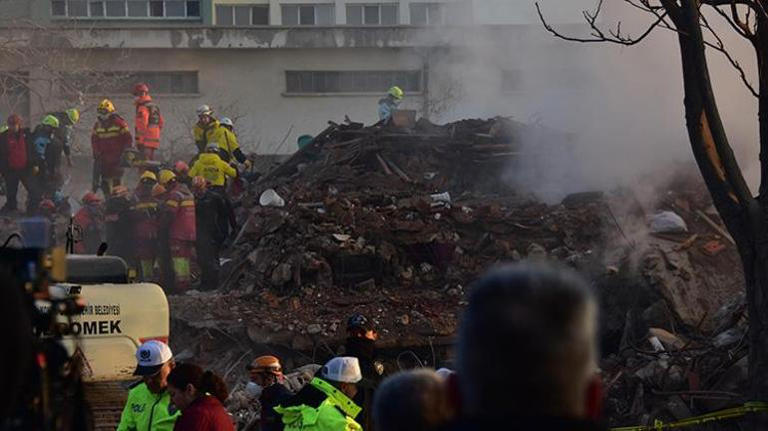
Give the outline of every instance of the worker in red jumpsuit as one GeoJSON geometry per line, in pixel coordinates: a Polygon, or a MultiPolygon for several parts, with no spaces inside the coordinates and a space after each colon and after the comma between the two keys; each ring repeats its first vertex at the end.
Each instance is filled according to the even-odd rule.
{"type": "Polygon", "coordinates": [[[167,289],[172,292],[182,292],[190,288],[191,280],[191,266],[194,255],[196,239],[196,229],[195,202],[194,197],[187,186],[177,181],[175,174],[169,170],[162,170],[159,174],[159,183],[166,188],[166,192],[163,196],[160,214],[160,229],[167,231],[170,261],[170,270],[167,276],[172,276],[173,280],[168,282],[167,289]]]}
{"type": "Polygon", "coordinates": [[[132,140],[128,124],[121,116],[116,113],[114,105],[110,100],[104,99],[99,105],[97,109],[98,118],[93,128],[91,138],[94,161],[93,180],[92,189],[95,193],[100,187],[106,197],[110,196],[113,187],[121,184],[123,170],[121,163],[123,152],[132,146],[132,140]]]}
{"type": "Polygon", "coordinates": [[[102,242],[104,221],[104,211],[101,198],[93,192],[88,192],[83,197],[81,202],[82,206],[74,217],[73,221],[80,233],[80,240],[75,243],[74,250],[76,254],[96,254],[102,242]]]}
{"type": "Polygon", "coordinates": [[[157,259],[158,237],[158,202],[152,192],[154,187],[157,183],[157,176],[152,171],[146,171],[141,175],[139,183],[134,193],[134,205],[132,209],[134,222],[134,236],[136,243],[136,257],[140,278],[146,282],[156,282],[155,265],[157,259]]]}
{"type": "Polygon", "coordinates": [[[135,136],[136,148],[143,156],[145,160],[154,160],[154,154],[158,150],[160,143],[162,130],[164,126],[164,120],[157,105],[153,103],[149,91],[149,87],[144,83],[138,83],[133,87],[134,102],[136,106],[135,129],[135,136]]]}
{"type": "Polygon", "coordinates": [[[6,193],[6,202],[1,211],[5,213],[17,211],[17,196],[19,183],[23,184],[27,192],[27,213],[33,213],[37,211],[40,199],[40,189],[39,178],[41,161],[34,150],[32,135],[29,129],[23,127],[21,117],[13,113],[8,117],[6,130],[0,133],[0,170],[5,181],[6,193]]]}

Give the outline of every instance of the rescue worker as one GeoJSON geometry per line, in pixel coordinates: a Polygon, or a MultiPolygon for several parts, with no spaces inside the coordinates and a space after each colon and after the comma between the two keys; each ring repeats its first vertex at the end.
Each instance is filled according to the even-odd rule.
{"type": "Polygon", "coordinates": [[[110,255],[121,257],[131,267],[134,262],[134,230],[131,210],[133,205],[128,187],[121,185],[113,187],[111,196],[106,200],[105,216],[106,234],[106,241],[108,245],[108,250],[110,255]]]}
{"type": "Polygon", "coordinates": [[[172,353],[167,344],[156,340],[150,340],[140,345],[136,353],[137,365],[134,375],[141,376],[142,380],[130,390],[117,430],[118,431],[172,431],[180,415],[179,411],[171,408],[171,396],[168,390],[168,376],[175,367],[172,353]]]}
{"type": "Polygon", "coordinates": [[[231,166],[220,158],[219,148],[216,144],[210,143],[206,148],[206,152],[200,155],[193,165],[189,172],[189,176],[194,177],[198,175],[204,177],[214,190],[221,192],[224,190],[227,177],[234,178],[237,176],[237,171],[231,166]]]}
{"type": "Polygon", "coordinates": [[[116,113],[114,105],[110,100],[104,99],[98,106],[97,110],[98,118],[93,128],[91,138],[94,159],[93,180],[92,191],[96,191],[101,188],[105,196],[110,196],[113,187],[121,184],[123,172],[121,165],[122,154],[127,149],[131,147],[132,143],[131,135],[126,121],[116,113]]]}
{"type": "Polygon", "coordinates": [[[157,184],[157,177],[152,171],[145,171],[141,176],[138,184],[134,193],[134,204],[132,208],[132,218],[134,223],[135,253],[140,276],[143,281],[156,281],[155,266],[157,257],[158,239],[158,201],[153,195],[153,189],[157,184]]]}
{"type": "Polygon", "coordinates": [[[196,224],[196,240],[197,262],[201,274],[200,283],[200,290],[216,290],[219,282],[220,252],[230,232],[230,227],[236,217],[227,199],[220,193],[209,188],[205,179],[197,175],[193,180],[193,188],[195,196],[196,224]]]}
{"type": "Polygon", "coordinates": [[[49,197],[57,191],[55,174],[56,170],[53,162],[48,155],[52,155],[52,148],[55,144],[55,137],[60,124],[58,119],[54,116],[49,114],[44,117],[41,122],[34,130],[32,138],[36,159],[40,161],[41,166],[41,170],[37,178],[41,193],[49,197]]]}
{"type": "Polygon", "coordinates": [[[144,83],[139,83],[134,86],[133,90],[134,102],[136,106],[135,127],[135,136],[136,148],[145,160],[154,160],[154,156],[159,147],[160,143],[162,130],[164,126],[164,120],[157,105],[153,103],[149,91],[148,85],[144,83]]]}
{"type": "Polygon", "coordinates": [[[194,197],[187,186],[177,181],[175,174],[169,170],[163,170],[159,172],[158,183],[167,189],[162,199],[159,228],[167,232],[168,238],[168,249],[170,260],[170,267],[167,272],[168,280],[167,289],[176,292],[185,291],[190,287],[191,279],[191,260],[194,254],[196,237],[196,222],[194,197]]]}
{"type": "Polygon", "coordinates": [[[222,159],[227,162],[234,160],[246,166],[246,169],[250,169],[251,163],[240,149],[237,138],[233,131],[233,122],[227,118],[230,127],[223,126],[217,119],[213,117],[213,112],[208,105],[202,105],[197,109],[198,121],[194,129],[194,138],[199,153],[205,152],[209,144],[215,143],[219,149],[219,154],[222,159]]]}
{"type": "Polygon", "coordinates": [[[351,357],[335,357],[324,365],[315,377],[301,390],[274,410],[281,415],[285,431],[359,431],[363,428],[355,421],[355,417],[360,413],[361,408],[352,401],[357,392],[356,384],[362,379],[358,359],[351,357]]]}
{"type": "Polygon", "coordinates": [[[55,134],[54,145],[50,147],[46,157],[51,165],[55,167],[56,175],[60,175],[61,159],[61,154],[64,154],[68,167],[72,167],[71,156],[71,149],[72,131],[75,125],[79,123],[80,117],[79,109],[71,108],[64,111],[60,111],[49,113],[58,119],[59,125],[55,134]]]}
{"type": "Polygon", "coordinates": [[[7,120],[8,129],[0,134],[0,171],[5,179],[6,202],[1,211],[6,212],[12,212],[17,210],[17,199],[19,182],[23,184],[27,192],[27,210],[30,214],[37,209],[40,195],[37,179],[40,170],[39,161],[34,150],[30,129],[22,127],[22,120],[20,116],[12,113],[7,120]]]}
{"type": "Polygon", "coordinates": [[[75,215],[73,221],[80,231],[81,235],[80,240],[75,243],[74,250],[76,254],[96,254],[102,242],[104,219],[104,211],[101,198],[96,194],[92,192],[87,192],[81,200],[82,206],[75,215]]]}
{"type": "Polygon", "coordinates": [[[379,100],[378,105],[379,122],[387,123],[390,121],[393,111],[397,110],[404,97],[404,92],[399,86],[394,86],[389,89],[386,97],[379,100]]]}
{"type": "Polygon", "coordinates": [[[178,181],[190,187],[192,186],[192,178],[189,174],[189,167],[187,163],[183,161],[177,161],[174,165],[173,171],[176,175],[178,181]]]}
{"type": "Polygon", "coordinates": [[[354,401],[364,409],[359,419],[366,429],[372,428],[373,422],[372,409],[374,392],[381,380],[384,366],[377,359],[376,342],[378,335],[371,321],[364,315],[357,313],[349,317],[347,321],[347,337],[345,344],[344,354],[358,359],[363,378],[358,386],[360,390],[354,401]]]}
{"type": "Polygon", "coordinates": [[[251,362],[246,368],[249,372],[250,381],[247,385],[246,390],[258,399],[261,407],[260,431],[283,431],[283,424],[280,415],[273,409],[285,402],[294,395],[283,383],[284,377],[281,365],[279,359],[274,356],[267,355],[258,357],[251,362]]]}

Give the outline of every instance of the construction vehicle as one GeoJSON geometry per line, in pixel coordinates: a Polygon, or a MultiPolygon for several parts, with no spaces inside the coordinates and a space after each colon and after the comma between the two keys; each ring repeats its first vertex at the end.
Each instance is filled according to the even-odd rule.
{"type": "Polygon", "coordinates": [[[66,257],[67,269],[66,282],[52,286],[56,295],[77,295],[85,301],[83,312],[68,319],[60,318],[59,323],[65,325],[62,343],[70,355],[81,355],[86,398],[93,410],[96,429],[115,429],[126,399],[128,385],[137,379],[133,374],[136,366],[135,353],[140,344],[151,339],[167,342],[169,335],[169,308],[167,299],[161,287],[151,283],[135,283],[130,279],[127,265],[121,258],[113,256],[70,255],[66,257]],[[74,342],[77,337],[79,348],[74,342]]]}

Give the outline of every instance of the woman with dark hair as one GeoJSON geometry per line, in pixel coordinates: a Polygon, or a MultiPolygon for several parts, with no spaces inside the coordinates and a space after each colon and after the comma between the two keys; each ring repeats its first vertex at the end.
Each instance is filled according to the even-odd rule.
{"type": "Polygon", "coordinates": [[[182,415],[175,424],[174,431],[235,431],[234,425],[232,420],[222,404],[228,397],[228,390],[225,383],[221,378],[210,371],[204,371],[198,366],[191,364],[180,364],[175,367],[168,376],[167,381],[172,403],[181,411],[182,415]]]}

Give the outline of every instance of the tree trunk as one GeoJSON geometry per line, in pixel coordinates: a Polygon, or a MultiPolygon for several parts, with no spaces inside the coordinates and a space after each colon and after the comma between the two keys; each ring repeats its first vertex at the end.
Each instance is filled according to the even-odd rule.
{"type": "MultiPolygon", "coordinates": [[[[745,274],[749,321],[749,361],[750,399],[761,401],[768,400],[768,312],[768,238],[763,207],[758,200],[752,197],[742,175],[727,139],[714,96],[706,59],[697,0],[682,0],[673,18],[680,32],[678,37],[681,51],[685,92],[685,109],[688,134],[694,155],[703,177],[724,223],[736,242],[745,274]]],[[[768,160],[768,131],[765,119],[768,114],[768,101],[761,97],[760,104],[761,118],[761,154],[768,160]]],[[[768,172],[766,161],[761,163],[763,172],[768,172]]],[[[761,88],[767,78],[761,72],[761,88]]],[[[756,424],[759,430],[766,428],[756,424]]],[[[761,92],[768,97],[768,91],[761,92]]]]}

